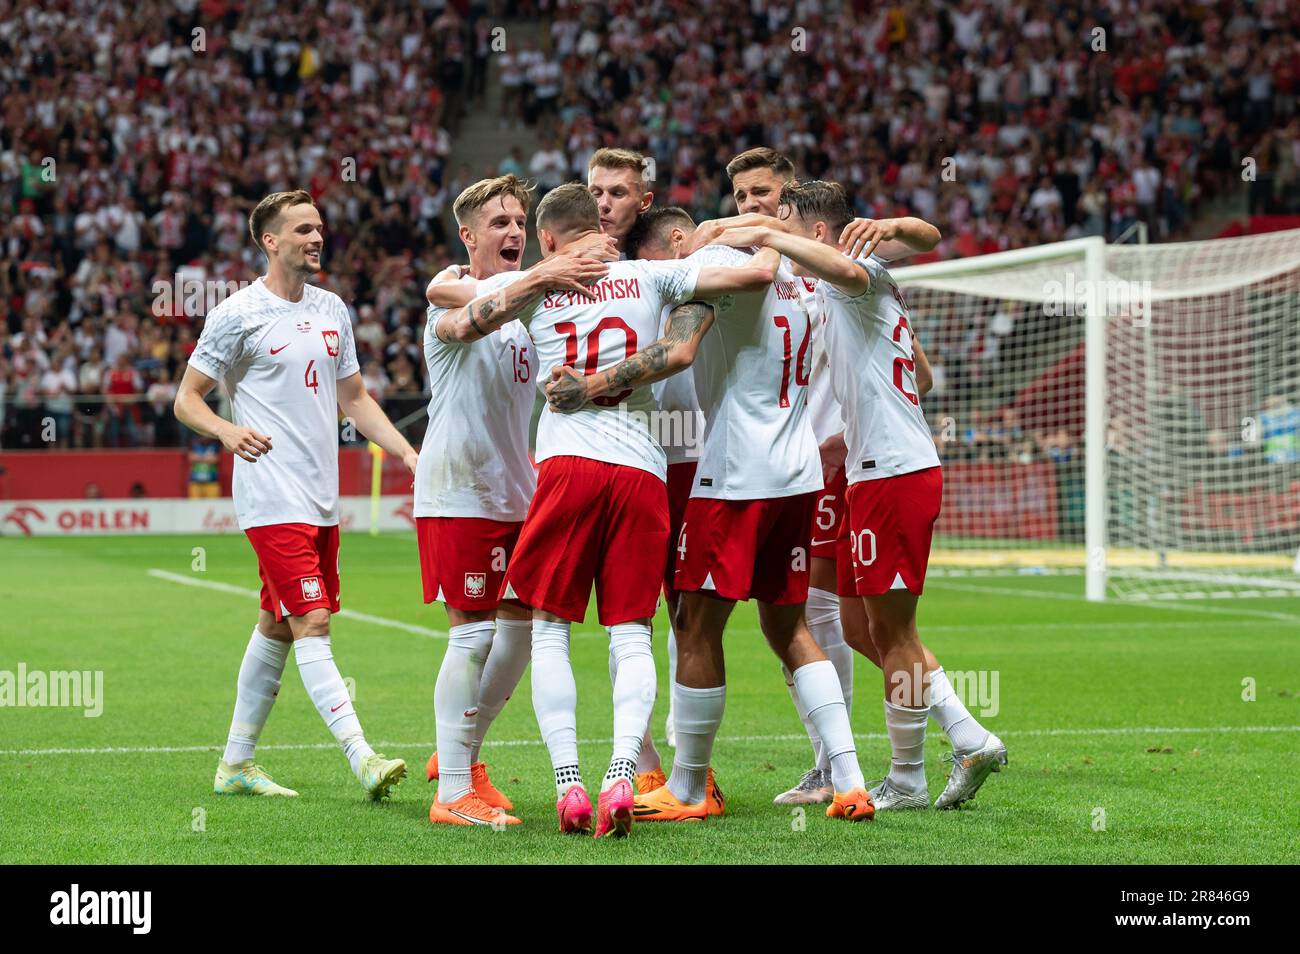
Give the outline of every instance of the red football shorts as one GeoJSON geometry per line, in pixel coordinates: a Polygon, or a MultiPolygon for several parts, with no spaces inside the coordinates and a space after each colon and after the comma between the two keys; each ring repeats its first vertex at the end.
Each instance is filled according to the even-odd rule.
{"type": "Polygon", "coordinates": [[[571,456],[559,456],[541,462],[537,487],[506,574],[506,597],[574,622],[583,622],[594,582],[600,624],[608,626],[652,617],[656,611],[668,545],[668,507],[665,483],[654,475],[640,469],[571,456]]]}
{"type": "Polygon", "coordinates": [[[848,517],[847,490],[845,491],[842,518],[837,525],[836,554],[836,595],[842,597],[858,597],[852,548],[853,538],[848,517]]]}
{"type": "Polygon", "coordinates": [[[940,466],[893,477],[855,482],[848,489],[848,518],[856,591],[859,596],[879,595],[903,587],[914,595],[921,595],[929,559],[934,526],[940,512],[942,497],[942,474],[940,466]]]}
{"type": "Polygon", "coordinates": [[[464,611],[489,611],[498,608],[506,570],[517,541],[522,523],[470,517],[416,517],[416,528],[425,603],[441,600],[448,606],[464,611]]]}
{"type": "Polygon", "coordinates": [[[257,556],[262,584],[260,598],[260,608],[274,614],[277,623],[287,616],[301,616],[314,609],[323,608],[335,614],[340,610],[339,545],[339,526],[317,526],[300,523],[289,523],[248,528],[245,532],[257,556]]]}
{"type": "Polygon", "coordinates": [[[818,558],[837,559],[837,542],[844,519],[847,478],[845,469],[841,468],[837,476],[817,497],[814,513],[810,550],[810,556],[818,558]]]}
{"type": "Polygon", "coordinates": [[[806,602],[809,583],[809,543],[818,491],[781,498],[757,500],[731,500],[691,497],[676,544],[677,563],[674,588],[683,592],[712,592],[729,601],[755,599],[769,604],[784,605],[806,602]]]}
{"type": "Polygon", "coordinates": [[[669,537],[668,556],[664,575],[663,590],[665,598],[671,602],[675,597],[674,583],[676,560],[676,545],[694,481],[697,465],[694,461],[669,464],[667,468],[667,491],[669,522],[669,537]]]}

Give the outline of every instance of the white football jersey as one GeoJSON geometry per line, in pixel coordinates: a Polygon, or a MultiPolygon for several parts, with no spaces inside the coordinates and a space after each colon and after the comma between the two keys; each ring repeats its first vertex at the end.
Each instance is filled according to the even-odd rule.
{"type": "Polygon", "coordinates": [[[916,383],[912,332],[904,299],[888,270],[874,258],[856,260],[870,275],[870,288],[857,298],[846,295],[828,281],[818,282],[818,293],[822,300],[833,390],[843,409],[848,455],[846,465],[848,483],[896,476],[940,465],[929,426],[921,409],[916,383]]]}
{"type": "MultiPolygon", "coordinates": [[[[695,390],[707,424],[691,496],[735,500],[776,498],[821,490],[823,485],[817,443],[807,416],[807,392],[812,323],[800,299],[793,273],[782,263],[775,282],[764,290],[726,296],[715,305],[716,319],[702,343],[694,365],[695,390]]],[[[706,246],[685,260],[702,266],[745,266],[751,254],[724,246],[706,246]]]]}
{"type": "MultiPolygon", "coordinates": [[[[469,517],[505,521],[523,521],[536,485],[535,470],[528,456],[530,423],[536,394],[538,369],[531,339],[519,321],[511,321],[474,343],[442,342],[433,330],[446,309],[429,307],[423,345],[431,396],[428,408],[428,425],[422,444],[415,478],[414,517],[469,517]]],[[[466,275],[461,281],[476,281],[466,275]]]]}
{"type": "MultiPolygon", "coordinates": [[[[688,368],[652,385],[652,392],[658,404],[663,424],[659,429],[658,437],[664,449],[668,464],[693,463],[698,458],[703,435],[703,416],[700,410],[692,371],[688,368]]],[[[659,336],[663,336],[667,318],[674,306],[669,305],[663,309],[659,336]]]]}
{"type": "Polygon", "coordinates": [[[360,372],[348,308],[337,294],[306,284],[300,302],[290,302],[271,293],[260,278],[220,303],[209,313],[189,364],[209,377],[223,382],[231,399],[235,423],[271,437],[272,450],[252,463],[235,456],[232,489],[240,529],[290,523],[327,526],[338,525],[338,431],[337,382],[360,372]]]}
{"type": "MultiPolygon", "coordinates": [[[[594,302],[569,292],[547,294],[529,311],[519,316],[536,347],[539,388],[549,382],[551,368],[566,364],[587,375],[608,369],[657,340],[664,306],[686,302],[694,292],[700,266],[679,261],[624,260],[610,263],[609,274],[592,289],[598,300],[594,302]]],[[[666,480],[666,457],[653,431],[658,407],[649,385],[601,397],[572,414],[544,410],[539,420],[536,442],[536,459],[539,463],[554,456],[576,456],[640,469],[666,480]]],[[[479,283],[479,294],[510,284],[523,274],[510,271],[479,283]]]]}
{"type": "Polygon", "coordinates": [[[797,277],[797,285],[801,298],[811,318],[813,329],[812,333],[810,379],[808,391],[808,414],[819,446],[829,438],[844,431],[844,423],[840,406],[834,395],[830,378],[829,361],[825,344],[824,316],[816,290],[819,280],[809,277],[797,277]]]}

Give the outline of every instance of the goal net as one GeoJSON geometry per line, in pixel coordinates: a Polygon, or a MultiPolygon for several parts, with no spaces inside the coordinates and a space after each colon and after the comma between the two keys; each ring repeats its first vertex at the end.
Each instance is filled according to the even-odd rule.
{"type": "Polygon", "coordinates": [[[978,572],[991,567],[1086,576],[1088,597],[1147,600],[1300,594],[1300,230],[1230,239],[1142,246],[1107,246],[1098,237],[894,271],[935,372],[935,388],[923,402],[945,469],[944,499],[933,563],[943,572],[978,572]]]}

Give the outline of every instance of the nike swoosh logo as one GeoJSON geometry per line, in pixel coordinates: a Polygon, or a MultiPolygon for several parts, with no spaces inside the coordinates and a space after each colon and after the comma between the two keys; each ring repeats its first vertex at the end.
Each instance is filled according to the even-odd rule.
{"type": "Polygon", "coordinates": [[[449,811],[449,814],[462,819],[476,825],[492,825],[491,821],[482,819],[457,811],[449,811]]]}
{"type": "Polygon", "coordinates": [[[330,712],[332,713],[336,711],[346,705],[349,700],[345,700],[337,705],[338,706],[331,707],[330,712]]]}
{"type": "Polygon", "coordinates": [[[811,541],[811,546],[818,546],[832,543],[837,542],[833,539],[823,540],[817,540],[815,539],[811,541]]]}
{"type": "Polygon", "coordinates": [[[277,355],[281,351],[282,351],[289,346],[290,343],[283,345],[278,348],[272,348],[270,351],[270,355],[273,356],[277,355]]]}

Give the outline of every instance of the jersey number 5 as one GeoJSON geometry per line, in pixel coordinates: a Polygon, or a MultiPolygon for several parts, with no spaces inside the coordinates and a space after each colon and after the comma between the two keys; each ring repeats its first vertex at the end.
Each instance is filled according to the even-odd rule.
{"type": "MultiPolygon", "coordinates": [[[[637,352],[637,334],[620,316],[605,316],[589,333],[586,340],[586,355],[583,375],[593,375],[599,370],[600,356],[600,337],[604,331],[617,329],[623,331],[625,338],[625,357],[630,357],[637,352]]],[[[576,322],[556,322],[555,329],[566,337],[566,349],[565,366],[577,367],[579,340],[576,322]]],[[[632,389],[627,389],[617,394],[594,398],[592,402],[599,406],[610,407],[619,404],[632,394],[632,389]]]]}

